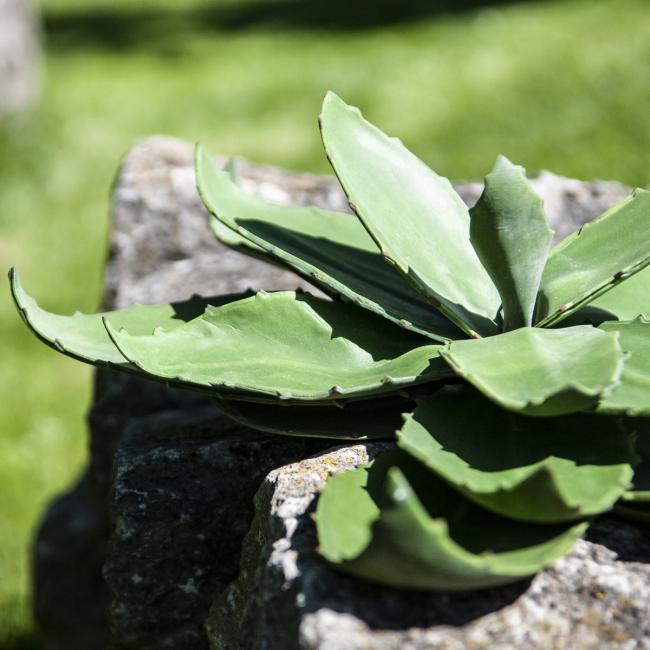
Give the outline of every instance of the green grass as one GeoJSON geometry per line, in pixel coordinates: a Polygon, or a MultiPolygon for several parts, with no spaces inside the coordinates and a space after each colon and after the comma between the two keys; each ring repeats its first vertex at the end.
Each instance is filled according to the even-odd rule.
{"type": "MultiPolygon", "coordinates": [[[[98,304],[106,246],[110,185],[120,157],[138,136],[160,132],[203,142],[212,150],[299,169],[326,171],[315,120],[324,91],[330,87],[388,131],[395,134],[441,173],[456,178],[476,178],[487,172],[499,151],[532,170],[543,168],[582,178],[612,178],[639,185],[650,183],[650,67],[650,24],[646,0],[575,0],[518,3],[378,28],[329,30],[277,23],[227,30],[218,15],[211,20],[200,1],[138,3],[149,14],[138,14],[128,0],[83,3],[85,13],[71,0],[46,0],[47,46],[43,103],[34,114],[5,126],[0,133],[0,259],[3,267],[18,264],[25,284],[49,308],[62,311],[91,310],[98,304]]],[[[14,313],[6,288],[0,300],[1,350],[0,479],[0,649],[28,647],[32,636],[28,612],[27,545],[40,512],[51,495],[71,482],[82,467],[86,444],[83,419],[90,397],[90,371],[82,365],[56,355],[29,336],[14,313]]]]}

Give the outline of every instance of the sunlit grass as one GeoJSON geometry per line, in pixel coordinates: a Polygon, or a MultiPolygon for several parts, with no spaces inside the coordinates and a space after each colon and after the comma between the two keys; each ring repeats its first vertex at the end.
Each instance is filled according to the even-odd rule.
{"type": "MultiPolygon", "coordinates": [[[[388,131],[398,135],[439,172],[459,179],[480,177],[500,151],[533,170],[544,167],[570,176],[614,178],[642,186],[650,182],[650,67],[650,24],[645,0],[528,2],[373,30],[335,32],[266,26],[240,31],[217,30],[185,16],[179,23],[161,17],[141,34],[135,30],[128,47],[57,32],[48,34],[50,48],[45,62],[46,86],[40,110],[5,129],[0,137],[0,259],[5,267],[18,264],[25,284],[47,307],[62,311],[94,309],[99,300],[109,212],[109,188],[120,157],[139,135],[164,133],[204,143],[212,150],[299,169],[327,171],[315,122],[324,90],[333,89],[388,131]]],[[[1,393],[0,434],[0,648],[9,648],[9,637],[29,637],[27,545],[31,531],[48,497],[74,479],[82,464],[85,445],[83,415],[90,397],[90,372],[85,366],[60,357],[32,339],[14,314],[6,289],[0,299],[1,393]]],[[[71,0],[46,0],[50,17],[100,6],[115,11],[132,11],[130,1],[75,3],[71,0]]],[[[176,15],[206,4],[198,2],[173,2],[176,15]]],[[[170,1],[139,3],[139,7],[170,8],[170,1]]]]}

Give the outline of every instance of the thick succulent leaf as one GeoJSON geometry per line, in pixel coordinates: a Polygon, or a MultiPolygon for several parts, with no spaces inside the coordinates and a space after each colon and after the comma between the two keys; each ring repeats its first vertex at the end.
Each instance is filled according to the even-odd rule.
{"type": "Polygon", "coordinates": [[[239,423],[254,429],[276,434],[323,438],[359,440],[368,439],[393,439],[402,422],[402,414],[413,409],[414,403],[403,398],[387,396],[380,399],[370,399],[355,401],[347,401],[340,405],[301,405],[267,404],[230,400],[219,400],[218,405],[228,415],[239,423]]]}
{"type": "Polygon", "coordinates": [[[209,223],[212,233],[219,242],[238,252],[272,263],[277,263],[276,259],[266,253],[263,249],[252,242],[226,226],[217,219],[211,218],[209,223]]]}
{"type": "Polygon", "coordinates": [[[426,344],[428,340],[391,324],[387,321],[352,305],[321,300],[308,295],[289,292],[267,293],[261,292],[254,297],[218,308],[208,308],[204,315],[170,332],[157,330],[152,336],[133,336],[106,321],[108,332],[124,356],[152,377],[200,389],[208,389],[224,394],[243,394],[245,399],[325,400],[395,392],[404,387],[437,380],[450,374],[438,354],[440,346],[426,344]]]}
{"type": "Polygon", "coordinates": [[[625,360],[619,386],[612,392],[603,396],[598,407],[599,411],[605,413],[622,413],[632,416],[650,416],[650,323],[643,316],[631,321],[609,321],[601,324],[598,329],[610,333],[618,333],[620,346],[629,355],[625,360]]]}
{"type": "Polygon", "coordinates": [[[481,262],[490,275],[501,296],[503,311],[504,330],[508,331],[522,326],[531,326],[538,289],[550,247],[553,233],[549,226],[544,213],[542,199],[533,192],[529,184],[523,167],[513,165],[506,157],[500,155],[491,173],[485,178],[485,189],[478,202],[470,211],[471,221],[470,230],[471,242],[481,262]]]}
{"type": "Polygon", "coordinates": [[[469,334],[489,335],[498,332],[496,320],[501,301],[492,281],[480,262],[470,242],[468,209],[446,178],[439,177],[396,139],[388,137],[362,117],[358,109],[349,106],[331,92],[324,100],[320,121],[323,140],[328,157],[355,211],[387,260],[393,264],[449,318],[469,334]]]}
{"type": "Polygon", "coordinates": [[[94,314],[83,314],[78,312],[73,315],[62,315],[51,313],[39,307],[36,301],[24,291],[20,283],[17,271],[13,268],[10,272],[11,291],[16,305],[24,321],[37,337],[51,347],[62,353],[82,361],[93,364],[112,364],[117,366],[126,367],[130,365],[114,344],[108,335],[102,321],[106,317],[119,328],[123,328],[133,335],[150,335],[156,327],[171,330],[195,318],[203,313],[208,305],[218,306],[240,298],[243,296],[223,296],[206,298],[195,296],[186,301],[148,306],[138,305],[125,309],[94,314]]]}
{"type": "Polygon", "coordinates": [[[586,525],[541,525],[518,522],[495,515],[473,504],[407,455],[388,452],[369,465],[331,477],[321,494],[316,511],[320,553],[338,568],[357,577],[392,586],[413,589],[465,590],[489,587],[512,582],[533,574],[568,551],[575,541],[586,530],[586,525]]]}
{"type": "Polygon", "coordinates": [[[454,341],[440,353],[457,373],[475,386],[486,396],[505,408],[530,415],[545,416],[561,415],[586,409],[594,405],[600,396],[615,387],[621,374],[624,355],[617,341],[617,333],[605,333],[588,325],[554,330],[535,328],[522,328],[496,336],[478,340],[454,341]]]}
{"type": "Polygon", "coordinates": [[[580,307],[590,302],[640,271],[650,263],[650,191],[636,190],[632,195],[558,244],[551,252],[542,276],[536,308],[536,319],[539,326],[551,325],[561,321],[580,307]]]}
{"type": "Polygon", "coordinates": [[[377,247],[359,221],[352,215],[309,207],[282,206],[268,203],[249,193],[235,183],[228,173],[217,170],[209,156],[201,147],[196,148],[196,177],[200,194],[205,205],[214,216],[213,229],[218,238],[232,247],[242,250],[250,245],[249,254],[263,254],[278,260],[330,294],[341,296],[402,326],[440,341],[463,337],[462,332],[436,310],[392,267],[385,263],[377,247]]]}
{"type": "Polygon", "coordinates": [[[616,286],[573,314],[577,325],[579,316],[583,316],[583,322],[590,322],[597,325],[605,321],[616,320],[624,321],[632,320],[641,315],[650,317],[650,267],[647,267],[623,282],[619,282],[616,286]]]}
{"type": "Polygon", "coordinates": [[[398,435],[398,445],[434,471],[471,500],[494,512],[520,520],[541,523],[554,523],[574,520],[609,510],[630,486],[633,473],[631,464],[636,460],[632,434],[621,427],[614,418],[583,414],[548,418],[531,418],[501,409],[475,391],[443,391],[420,401],[414,413],[408,416],[398,435]]]}

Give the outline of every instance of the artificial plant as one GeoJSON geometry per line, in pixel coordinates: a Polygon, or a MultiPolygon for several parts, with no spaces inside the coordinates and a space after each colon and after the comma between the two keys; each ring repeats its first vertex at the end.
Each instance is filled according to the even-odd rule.
{"type": "Polygon", "coordinates": [[[16,271],[11,272],[12,293],[23,319],[40,339],[63,353],[88,363],[105,365],[211,395],[226,414],[251,427],[278,433],[346,439],[397,438],[397,446],[361,468],[331,478],[319,500],[316,515],[321,554],[342,570],[373,581],[409,588],[469,589],[497,585],[532,574],[567,551],[595,516],[617,507],[622,515],[640,520],[650,518],[650,431],[650,323],[645,320],[650,294],[650,212],[650,192],[640,190],[554,247],[541,200],[530,188],[523,169],[500,156],[477,203],[470,211],[447,180],[437,175],[396,140],[387,136],[331,92],[325,99],[319,124],[326,153],[348,198],[353,215],[307,207],[289,207],[266,203],[240,187],[233,164],[219,171],[200,145],[196,151],[196,179],[216,237],[230,247],[291,269],[331,296],[329,301],[296,291],[191,299],[184,303],[135,307],[101,314],[61,316],[46,312],[21,288],[16,271]]]}

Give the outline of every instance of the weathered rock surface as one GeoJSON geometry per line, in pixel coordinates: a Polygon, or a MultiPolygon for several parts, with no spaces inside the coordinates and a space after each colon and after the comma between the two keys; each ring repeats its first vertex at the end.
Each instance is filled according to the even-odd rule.
{"type": "MultiPolygon", "coordinates": [[[[252,517],[252,497],[264,475],[273,468],[326,447],[328,443],[260,435],[234,426],[203,397],[105,369],[96,374],[95,398],[89,416],[91,449],[89,467],[75,488],[55,501],[45,514],[34,547],[35,614],[45,634],[47,650],[86,650],[90,648],[207,647],[203,624],[211,601],[237,573],[240,542],[252,517]]],[[[228,251],[215,242],[206,225],[207,217],[194,188],[191,146],[173,139],[157,137],[140,142],[125,159],[115,186],[109,257],[106,270],[104,308],[122,307],[133,302],[151,303],[187,298],[193,293],[215,294],[242,291],[249,287],[288,288],[308,285],[292,274],[228,251]]],[[[330,179],[289,173],[243,163],[241,171],[243,183],[273,200],[341,207],[330,179]]]]}
{"type": "MultiPolygon", "coordinates": [[[[49,650],[174,648],[198,650],[209,647],[204,625],[211,602],[216,601],[209,624],[212,648],[429,648],[482,647],[489,629],[496,647],[563,647],[536,645],[538,639],[567,639],[582,625],[607,639],[626,634],[628,645],[580,646],[633,648],[632,629],[640,640],[648,632],[639,601],[648,583],[644,565],[628,564],[629,549],[618,562],[608,549],[584,542],[573,554],[530,584],[463,596],[410,594],[363,585],[331,572],[313,553],[313,532],[308,515],[316,492],[330,470],[355,466],[366,456],[358,446],[266,475],[270,470],[324,451],[329,443],[261,435],[232,425],[203,397],[102,369],[96,376],[95,398],[90,415],[90,464],[76,488],[56,501],[46,513],[34,547],[35,607],[49,650]],[[260,484],[255,523],[245,541],[240,578],[224,592],[238,574],[242,541],[253,517],[253,497],[260,484]],[[622,600],[606,617],[598,604],[622,597],[629,586],[631,602],[622,600]],[[548,615],[548,623],[539,622],[540,612],[549,612],[554,598],[558,614],[548,615]]],[[[154,137],[139,142],[126,157],[116,181],[104,303],[106,308],[187,298],[193,293],[228,293],[256,287],[275,289],[307,285],[292,274],[242,256],[217,245],[205,224],[207,216],[194,189],[191,145],[170,138],[154,137]]],[[[626,195],[627,189],[616,183],[582,183],[543,173],[534,180],[558,232],[571,231],[626,195]]],[[[243,183],[269,200],[346,210],[344,194],[332,178],[298,174],[242,163],[243,183]]],[[[630,539],[643,554],[647,540],[635,529],[623,525],[608,532],[608,548],[630,539]]],[[[458,187],[469,204],[478,198],[480,183],[458,187]]]]}
{"type": "Polygon", "coordinates": [[[315,530],[310,518],[318,493],[331,474],[356,467],[389,445],[366,444],[345,447],[271,471],[256,496],[256,515],[244,543],[239,577],[214,603],[207,627],[213,650],[260,650],[273,647],[285,650],[448,650],[565,649],[577,650],[650,648],[650,564],[650,535],[624,523],[605,518],[592,527],[588,541],[579,540],[572,552],[533,579],[500,588],[467,593],[419,593],[372,586],[337,573],[317,556],[315,530]]]}
{"type": "Polygon", "coordinates": [[[30,105],[38,95],[40,82],[39,61],[39,28],[33,8],[28,0],[0,0],[0,116],[21,111],[30,105]]]}

